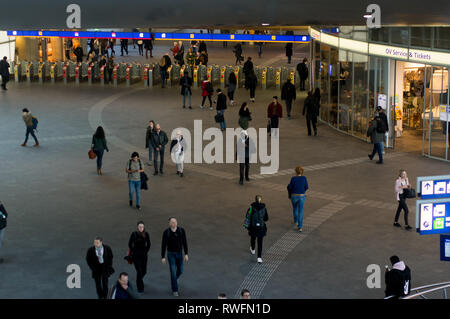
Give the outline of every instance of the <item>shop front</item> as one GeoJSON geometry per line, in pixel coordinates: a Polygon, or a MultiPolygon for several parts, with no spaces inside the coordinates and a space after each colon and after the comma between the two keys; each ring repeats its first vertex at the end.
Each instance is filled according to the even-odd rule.
{"type": "Polygon", "coordinates": [[[448,67],[450,63],[450,52],[435,52],[406,48],[400,48],[341,38],[315,30],[310,35],[314,38],[312,48],[312,67],[314,87],[321,90],[321,102],[320,115],[321,121],[342,132],[368,141],[366,134],[369,123],[373,118],[376,106],[380,106],[388,116],[389,128],[385,142],[387,147],[409,152],[419,152],[425,156],[445,160],[450,160],[449,147],[450,135],[448,67]]]}

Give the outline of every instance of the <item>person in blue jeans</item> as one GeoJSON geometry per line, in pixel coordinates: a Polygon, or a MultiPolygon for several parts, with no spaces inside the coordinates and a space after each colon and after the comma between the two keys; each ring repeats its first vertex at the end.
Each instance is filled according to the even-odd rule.
{"type": "Polygon", "coordinates": [[[308,185],[307,180],[305,176],[303,176],[304,170],[300,165],[295,168],[296,176],[292,177],[290,183],[287,187],[290,199],[292,203],[293,209],[294,224],[297,224],[298,230],[300,232],[302,232],[303,220],[303,210],[306,198],[305,194],[308,189],[308,185]]]}
{"type": "Polygon", "coordinates": [[[141,209],[140,204],[140,198],[141,182],[140,173],[144,172],[143,165],[141,161],[137,152],[133,152],[130,160],[128,160],[126,168],[126,173],[128,174],[129,196],[129,204],[131,208],[133,205],[133,193],[136,192],[136,208],[140,210],[141,209]]]}
{"type": "Polygon", "coordinates": [[[171,284],[172,292],[175,297],[179,296],[178,289],[178,278],[182,275],[183,271],[183,261],[188,263],[188,247],[187,243],[185,230],[177,225],[177,220],[172,217],[169,220],[169,228],[164,231],[162,238],[162,244],[161,253],[162,263],[165,264],[166,263],[166,259],[165,255],[167,250],[167,257],[169,265],[171,277],[171,284]],[[184,258],[183,255],[183,249],[184,251],[184,258]]]}

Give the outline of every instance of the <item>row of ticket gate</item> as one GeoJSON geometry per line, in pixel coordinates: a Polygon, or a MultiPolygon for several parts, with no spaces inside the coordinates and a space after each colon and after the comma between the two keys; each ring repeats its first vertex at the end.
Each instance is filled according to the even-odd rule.
{"type": "MultiPolygon", "coordinates": [[[[105,68],[105,66],[99,67],[98,62],[88,64],[87,62],[77,63],[71,61],[67,62],[32,62],[22,61],[11,66],[14,71],[14,82],[37,82],[41,83],[48,82],[53,84],[60,81],[66,84],[70,82],[77,84],[84,81],[89,84],[98,83],[102,84],[111,83],[116,86],[123,82],[128,86],[139,82],[148,88],[161,83],[161,72],[158,64],[116,63],[112,71],[105,68]]],[[[193,87],[198,89],[202,81],[206,78],[223,89],[227,86],[230,73],[234,71],[237,78],[237,87],[243,87],[245,80],[242,66],[233,66],[203,65],[192,67],[174,64],[167,69],[166,76],[166,82],[167,86],[177,85],[186,69],[193,80],[193,87]]],[[[280,88],[289,77],[297,87],[299,83],[299,76],[294,68],[289,69],[285,67],[263,67],[255,66],[254,68],[258,81],[258,86],[262,88],[280,88]]]]}

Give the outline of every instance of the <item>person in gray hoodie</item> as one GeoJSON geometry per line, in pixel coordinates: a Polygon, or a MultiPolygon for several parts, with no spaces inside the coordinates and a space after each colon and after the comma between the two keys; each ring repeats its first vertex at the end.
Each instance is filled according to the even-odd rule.
{"type": "Polygon", "coordinates": [[[383,120],[375,114],[373,119],[371,122],[367,131],[367,136],[371,138],[371,142],[374,146],[373,149],[372,154],[368,154],[369,159],[372,160],[376,153],[378,153],[379,159],[376,163],[379,164],[383,164],[383,153],[382,155],[383,149],[382,151],[383,145],[382,145],[384,138],[384,132],[381,132],[378,128],[382,125],[379,123],[383,120]]]}

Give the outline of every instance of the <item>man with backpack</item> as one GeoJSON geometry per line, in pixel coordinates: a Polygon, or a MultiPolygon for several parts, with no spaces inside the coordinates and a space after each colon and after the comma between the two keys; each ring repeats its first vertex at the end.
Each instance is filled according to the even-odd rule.
{"type": "Polygon", "coordinates": [[[372,153],[367,155],[371,161],[377,152],[380,159],[375,163],[379,164],[383,164],[383,157],[382,148],[385,132],[384,123],[383,121],[376,112],[373,119],[371,122],[369,127],[367,131],[367,136],[371,138],[371,143],[374,145],[372,153]]]}
{"type": "MultiPolygon", "coordinates": [[[[382,121],[383,122],[381,127],[379,129],[380,133],[382,133],[386,135],[387,132],[389,132],[388,120],[386,114],[385,114],[383,109],[381,106],[377,106],[376,111],[377,109],[378,115],[382,121]]],[[[385,153],[384,150],[384,137],[381,146],[383,155],[385,153]]]]}
{"type": "Polygon", "coordinates": [[[167,71],[169,67],[170,67],[172,63],[168,53],[166,53],[161,59],[159,63],[160,70],[161,82],[162,88],[164,88],[167,76],[167,71]]]}
{"type": "Polygon", "coordinates": [[[247,212],[246,218],[246,222],[244,223],[244,227],[247,227],[249,236],[251,237],[251,244],[250,251],[252,255],[255,255],[256,241],[257,239],[258,245],[257,262],[262,264],[262,255],[263,239],[267,232],[267,228],[266,223],[268,220],[268,215],[266,207],[264,203],[262,203],[262,198],[260,195],[256,195],[255,200],[251,205],[247,212]]]}
{"type": "Polygon", "coordinates": [[[391,256],[390,261],[392,265],[392,269],[389,269],[386,265],[385,280],[386,287],[385,294],[386,297],[391,296],[395,296],[392,298],[396,298],[403,297],[409,295],[411,288],[411,272],[408,266],[406,266],[404,262],[400,260],[398,256],[391,256]]]}
{"type": "Polygon", "coordinates": [[[22,109],[23,114],[22,117],[25,123],[26,127],[26,135],[24,143],[21,146],[25,147],[27,143],[29,135],[31,134],[35,141],[35,143],[34,147],[38,147],[39,143],[36,136],[34,132],[37,128],[38,122],[37,118],[32,115],[27,108],[22,109]]]}
{"type": "MultiPolygon", "coordinates": [[[[7,224],[7,220],[8,214],[3,204],[0,201],[0,249],[1,247],[5,229],[6,229],[7,224]]],[[[1,257],[0,259],[0,263],[3,263],[3,259],[1,257]]]]}

